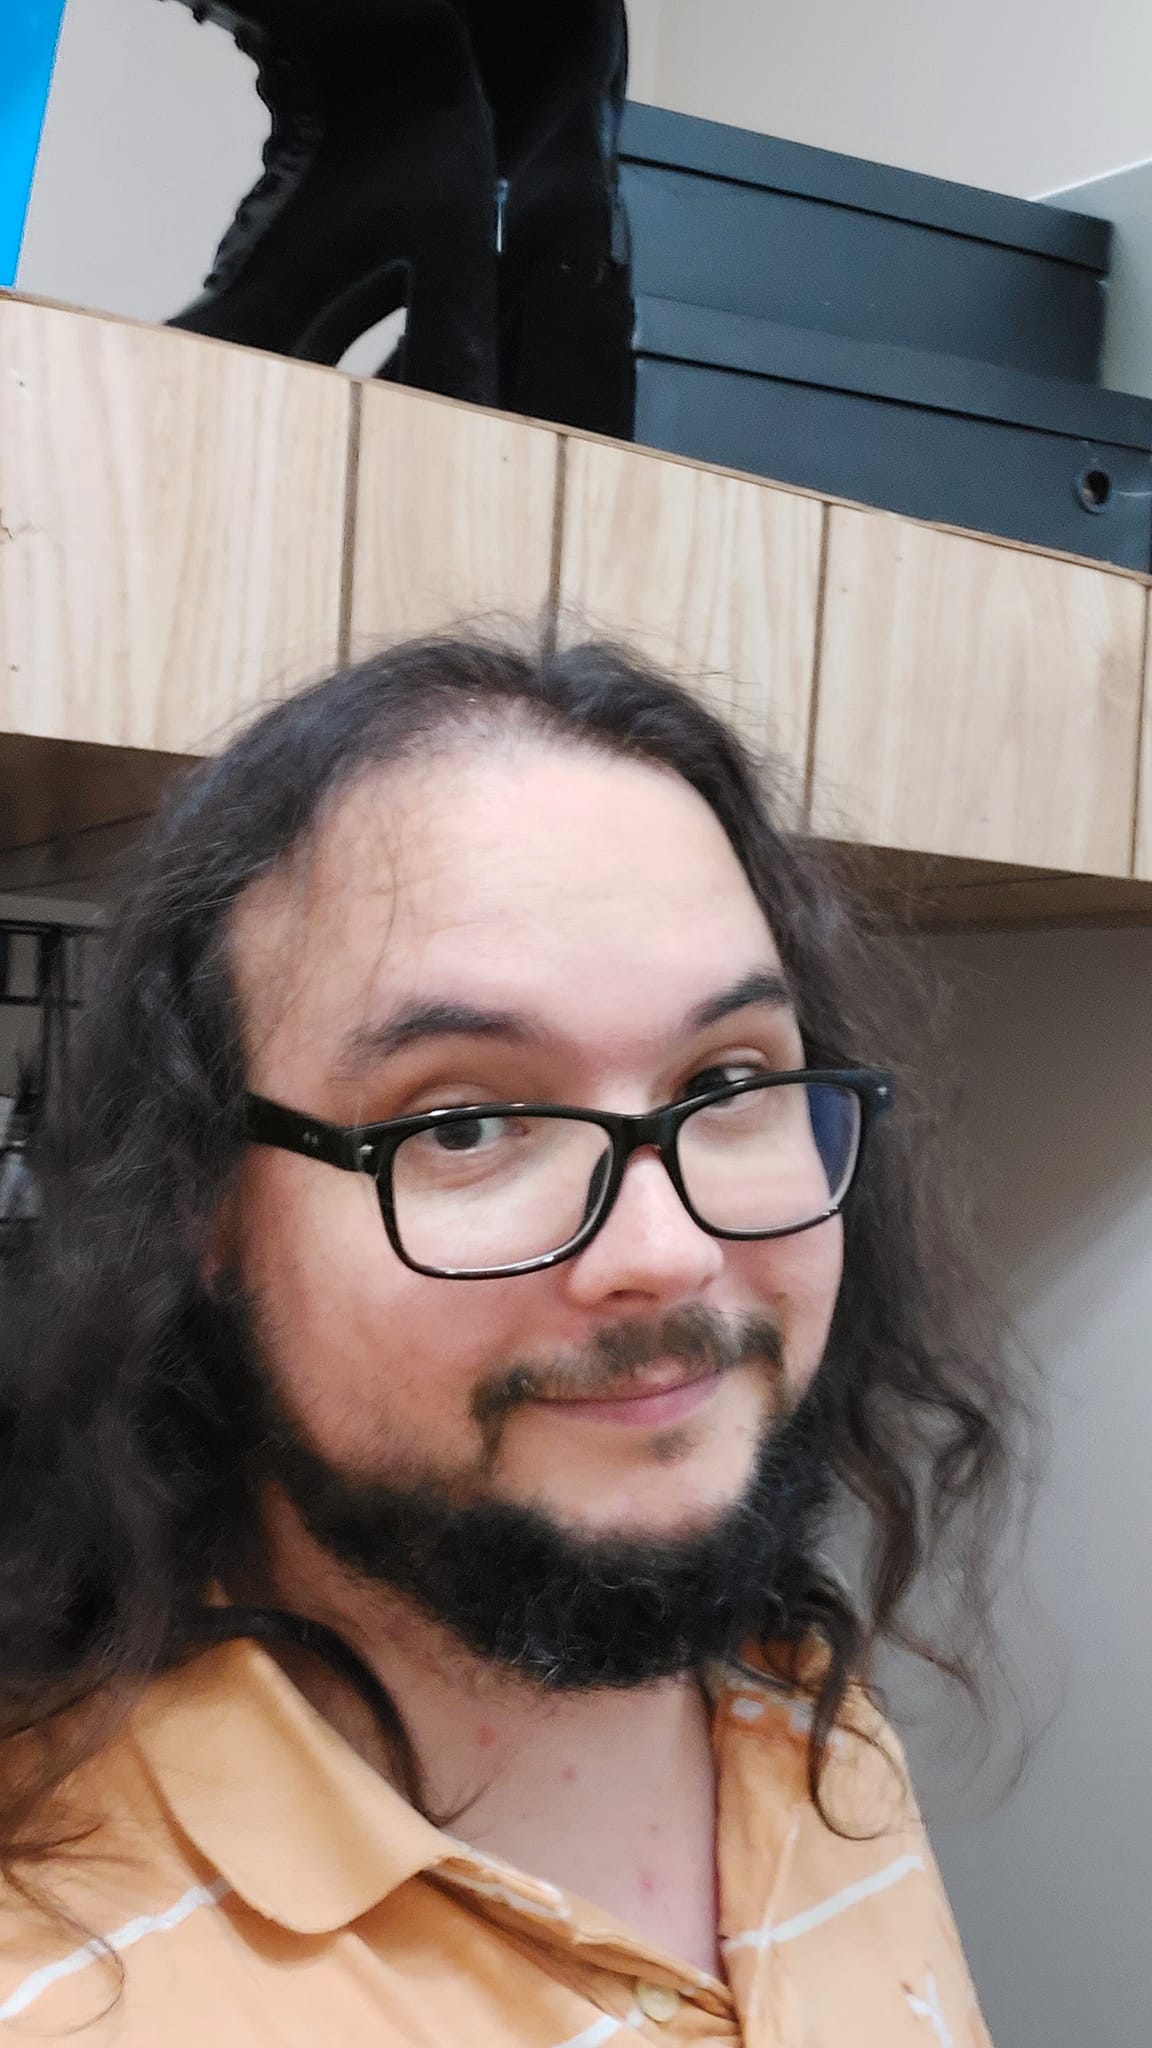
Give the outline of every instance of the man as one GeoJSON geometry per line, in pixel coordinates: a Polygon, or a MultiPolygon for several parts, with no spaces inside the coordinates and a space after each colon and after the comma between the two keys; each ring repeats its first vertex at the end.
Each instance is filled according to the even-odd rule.
{"type": "MultiPolygon", "coordinates": [[[[883,1639],[910,1640],[904,1596],[943,1554],[979,1609],[985,1548],[1003,1497],[1014,1394],[974,1317],[950,1232],[928,1196],[921,1125],[892,1101],[869,994],[870,956],[812,855],[773,826],[739,745],[698,703],[610,648],[530,658],[497,647],[436,641],[400,647],[277,708],[185,785],[126,910],[46,1174],[44,1213],[4,1314],[3,1843],[7,1873],[0,2017],[43,2038],[143,2044],[587,2048],[610,2040],[744,2041],[756,2048],[973,2048],[987,2039],[899,1755],[866,1686],[883,1639]],[[849,1578],[825,1554],[854,1502],[849,1578]]],[[[959,1631],[937,1658],[963,1677],[959,1631]]]]}

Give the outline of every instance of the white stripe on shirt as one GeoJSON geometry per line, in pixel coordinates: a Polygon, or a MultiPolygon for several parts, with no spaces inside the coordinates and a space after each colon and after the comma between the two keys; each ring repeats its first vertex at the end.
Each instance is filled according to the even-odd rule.
{"type": "Polygon", "coordinates": [[[578,2035],[558,2044],[558,2048],[600,2048],[616,2034],[626,2029],[635,2029],[643,2025],[645,2016],[640,2007],[635,2005],[623,2021],[611,2016],[605,2016],[578,2035]]]}
{"type": "Polygon", "coordinates": [[[870,1897],[887,1890],[912,1872],[925,1870],[923,1857],[909,1853],[865,1879],[833,1895],[819,1904],[776,1926],[749,1930],[726,1940],[723,1945],[726,1951],[749,1947],[764,1949],[796,1939],[870,1897]]]}
{"type": "Polygon", "coordinates": [[[215,1905],[231,1889],[225,1881],[219,1880],[209,1886],[194,1886],[169,1908],[159,1914],[139,1916],[106,1936],[95,1938],[55,1962],[33,1971],[0,2006],[0,2022],[16,2018],[56,1983],[107,1957],[109,1951],[121,1953],[151,1934],[170,1932],[201,1907],[215,1905]]]}

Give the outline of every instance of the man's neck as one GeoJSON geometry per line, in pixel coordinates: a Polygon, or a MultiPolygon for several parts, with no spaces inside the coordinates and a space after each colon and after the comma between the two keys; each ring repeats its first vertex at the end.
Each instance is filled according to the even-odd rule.
{"type": "MultiPolygon", "coordinates": [[[[550,1692],[472,1655],[449,1633],[385,1589],[363,1587],[340,1572],[296,1525],[276,1528],[269,1566],[258,1582],[234,1588],[236,1596],[282,1606],[335,1629],[387,1689],[410,1736],[425,1808],[472,1847],[596,1904],[681,1961],[718,1974],[714,1777],[709,1709],[701,1686],[690,1676],[624,1690],[550,1692]]],[[[310,1702],[373,1766],[389,1776],[392,1764],[383,1735],[361,1702],[335,1674],[308,1657],[285,1660],[289,1674],[310,1702]]]]}

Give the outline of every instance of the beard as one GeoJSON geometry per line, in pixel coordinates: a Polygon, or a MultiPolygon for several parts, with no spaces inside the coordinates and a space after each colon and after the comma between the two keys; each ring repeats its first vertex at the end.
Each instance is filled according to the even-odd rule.
{"type": "MultiPolygon", "coordinates": [[[[235,1321],[259,1424],[258,1477],[279,1487],[314,1541],[354,1580],[398,1595],[482,1661],[555,1691],[638,1687],[737,1658],[749,1641],[796,1641],[808,1632],[826,1575],[817,1551],[830,1516],[835,1480],[827,1437],[812,1393],[784,1419],[767,1421],[744,1492],[705,1526],[659,1537],[582,1533],[557,1521],[541,1506],[485,1498],[463,1501],[437,1475],[369,1475],[344,1469],[319,1450],[279,1397],[250,1305],[232,1297],[235,1321]]],[[[766,1319],[735,1320],[692,1309],[650,1325],[630,1324],[607,1330],[581,1355],[543,1369],[535,1363],[506,1366],[477,1390],[472,1406],[485,1449],[481,1472],[495,1465],[503,1431],[518,1406],[541,1395],[618,1393],[651,1360],[673,1358],[695,1370],[725,1371],[759,1362],[781,1384],[780,1333],[766,1319]]]]}

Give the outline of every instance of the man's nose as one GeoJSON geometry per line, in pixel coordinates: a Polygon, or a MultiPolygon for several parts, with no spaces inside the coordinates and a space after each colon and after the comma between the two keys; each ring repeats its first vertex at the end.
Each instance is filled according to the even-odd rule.
{"type": "Polygon", "coordinates": [[[694,1295],[723,1269],[724,1245],[696,1224],[683,1205],[658,1154],[646,1150],[631,1157],[611,1213],[589,1245],[562,1269],[570,1295],[583,1306],[618,1296],[635,1296],[666,1305],[694,1295]]]}

